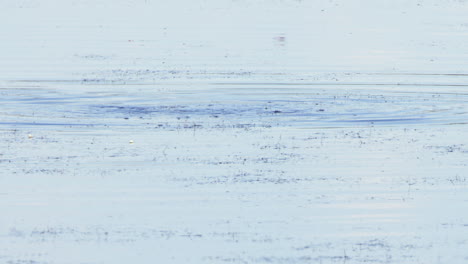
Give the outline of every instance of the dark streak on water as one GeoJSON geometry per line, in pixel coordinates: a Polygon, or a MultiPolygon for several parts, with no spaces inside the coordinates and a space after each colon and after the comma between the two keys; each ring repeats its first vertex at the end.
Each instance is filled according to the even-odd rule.
{"type": "Polygon", "coordinates": [[[459,90],[448,92],[419,91],[419,85],[408,85],[405,90],[381,90],[377,88],[383,84],[354,84],[356,88],[349,90],[343,90],[348,84],[334,84],[332,89],[323,84],[267,83],[228,83],[215,85],[211,84],[198,84],[199,87],[192,91],[183,85],[171,86],[171,90],[161,91],[156,87],[148,87],[132,94],[132,85],[120,86],[118,91],[108,90],[105,86],[89,87],[78,93],[76,89],[71,93],[57,89],[30,87],[31,94],[15,92],[14,88],[10,89],[4,88],[2,101],[13,111],[2,113],[8,116],[16,116],[15,120],[4,120],[0,125],[33,126],[67,126],[138,125],[143,123],[129,123],[124,120],[139,119],[143,122],[149,122],[186,120],[197,122],[201,125],[208,120],[212,123],[228,120],[240,123],[265,124],[269,123],[275,126],[296,126],[305,128],[330,127],[344,127],[356,124],[376,126],[381,125],[425,125],[463,123],[468,117],[466,106],[468,102],[468,97],[459,90]],[[57,122],[52,120],[59,117],[70,122],[57,122]],[[75,122],[76,118],[86,120],[85,122],[75,122]],[[98,93],[103,95],[90,95],[89,92],[98,93]],[[300,84],[304,87],[294,88],[300,84]]]}

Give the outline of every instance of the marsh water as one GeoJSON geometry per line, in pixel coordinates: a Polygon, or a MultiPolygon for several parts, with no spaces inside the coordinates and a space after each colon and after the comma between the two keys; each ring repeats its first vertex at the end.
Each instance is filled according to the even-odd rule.
{"type": "Polygon", "coordinates": [[[0,263],[16,264],[89,263],[468,263],[468,141],[468,19],[468,3],[464,1],[425,0],[417,1],[177,1],[169,2],[145,0],[53,1],[22,0],[0,2],[0,263]]]}

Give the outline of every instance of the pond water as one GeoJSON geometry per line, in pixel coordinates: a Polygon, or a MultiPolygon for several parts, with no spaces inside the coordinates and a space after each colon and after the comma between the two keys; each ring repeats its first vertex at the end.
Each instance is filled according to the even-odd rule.
{"type": "Polygon", "coordinates": [[[468,59],[468,3],[464,1],[423,0],[417,1],[278,1],[215,0],[166,2],[150,0],[46,1],[25,0],[0,2],[0,218],[0,263],[76,263],[455,263],[468,262],[468,178],[468,59]]]}

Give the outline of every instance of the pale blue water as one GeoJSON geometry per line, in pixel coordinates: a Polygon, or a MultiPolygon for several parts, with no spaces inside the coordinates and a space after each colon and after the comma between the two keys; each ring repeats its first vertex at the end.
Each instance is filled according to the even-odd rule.
{"type": "Polygon", "coordinates": [[[468,259],[467,169],[468,95],[466,14],[468,6],[464,1],[359,1],[263,1],[78,1],[68,2],[48,0],[4,2],[0,4],[0,263],[396,263],[466,263],[468,259]]]}

